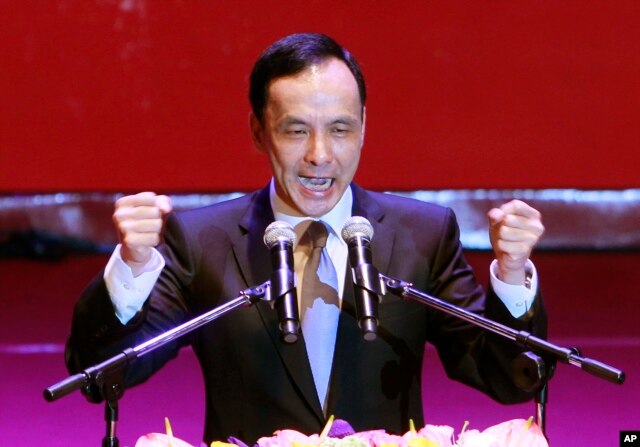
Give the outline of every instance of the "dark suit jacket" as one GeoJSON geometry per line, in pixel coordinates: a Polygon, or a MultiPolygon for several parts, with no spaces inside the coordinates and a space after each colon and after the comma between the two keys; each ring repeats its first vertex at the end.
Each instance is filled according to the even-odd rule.
{"type": "MultiPolygon", "coordinates": [[[[240,198],[201,209],[174,214],[168,219],[164,243],[160,250],[168,263],[143,310],[124,327],[116,318],[101,275],[85,290],[76,307],[66,360],[72,373],[237,297],[240,291],[268,280],[272,269],[269,253],[262,241],[265,228],[275,219],[270,208],[268,187],[240,198]]],[[[419,424],[423,421],[420,384],[424,342],[434,343],[449,376],[466,383],[503,402],[522,401],[532,396],[516,389],[511,380],[511,361],[519,351],[511,343],[418,303],[404,301],[392,295],[384,296],[379,308],[380,327],[376,341],[364,342],[356,323],[352,288],[347,280],[339,324],[328,402],[328,413],[350,422],[356,430],[383,428],[396,433],[407,431],[410,417],[419,424]]],[[[319,433],[326,422],[317,398],[302,336],[293,346],[281,342],[276,312],[264,301],[213,321],[191,336],[137,360],[127,373],[127,385],[142,382],[176,354],[180,346],[190,343],[201,363],[206,389],[206,414],[205,441],[223,440],[232,435],[251,443],[284,427],[308,433],[319,433]]],[[[491,291],[485,296],[464,259],[458,237],[458,228],[453,213],[448,209],[408,199],[366,191],[353,184],[353,214],[369,218],[375,230],[372,246],[374,264],[382,274],[412,282],[417,289],[516,328],[545,336],[546,318],[540,297],[536,299],[532,318],[514,319],[491,291]]]]}

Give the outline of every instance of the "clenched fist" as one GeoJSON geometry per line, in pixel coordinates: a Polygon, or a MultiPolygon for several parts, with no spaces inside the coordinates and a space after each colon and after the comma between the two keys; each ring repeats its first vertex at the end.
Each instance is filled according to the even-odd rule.
{"type": "Polygon", "coordinates": [[[143,265],[150,260],[152,253],[152,248],[160,244],[165,215],[172,211],[172,206],[170,198],[164,195],[157,195],[151,192],[145,192],[123,197],[116,201],[113,219],[121,244],[121,257],[133,270],[137,266],[143,265]]]}
{"type": "Polygon", "coordinates": [[[544,227],[541,220],[541,214],[535,209],[520,200],[514,200],[496,208],[491,209],[488,214],[490,226],[489,230],[491,243],[498,263],[498,275],[501,280],[507,283],[520,285],[525,283],[525,265],[534,247],[544,232],[544,227]]]}

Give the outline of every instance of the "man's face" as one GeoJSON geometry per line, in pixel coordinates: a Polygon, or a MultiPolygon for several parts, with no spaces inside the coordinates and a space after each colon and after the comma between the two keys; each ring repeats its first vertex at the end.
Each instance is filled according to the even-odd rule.
{"type": "Polygon", "coordinates": [[[337,203],[355,175],[364,139],[364,115],[355,78],[344,63],[336,59],[329,59],[296,75],[276,79],[268,86],[268,100],[265,106],[262,125],[253,114],[251,120],[252,134],[257,148],[269,156],[278,196],[302,216],[318,217],[330,211],[337,203]]]}

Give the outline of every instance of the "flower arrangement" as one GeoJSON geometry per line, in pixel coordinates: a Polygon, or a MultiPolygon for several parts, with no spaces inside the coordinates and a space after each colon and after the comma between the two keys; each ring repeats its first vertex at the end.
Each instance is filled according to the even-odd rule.
{"type": "MultiPolygon", "coordinates": [[[[260,438],[255,447],[548,447],[548,443],[541,430],[532,420],[517,419],[506,421],[483,430],[468,429],[467,422],[456,437],[455,430],[449,426],[426,425],[417,431],[412,423],[409,431],[401,436],[387,433],[383,430],[373,430],[356,433],[347,422],[331,417],[321,434],[306,435],[297,431],[284,429],[276,431],[273,436],[260,438]]],[[[166,434],[152,433],[139,438],[135,447],[194,447],[189,444],[173,436],[170,424],[166,418],[166,434]]],[[[214,441],[210,447],[248,447],[243,442],[231,437],[227,442],[214,441]]]]}

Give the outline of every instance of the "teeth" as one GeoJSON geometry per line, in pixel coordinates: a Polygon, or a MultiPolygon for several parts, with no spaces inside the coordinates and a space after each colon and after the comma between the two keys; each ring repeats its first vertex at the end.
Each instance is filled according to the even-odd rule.
{"type": "Polygon", "coordinates": [[[324,191],[330,188],[333,180],[330,178],[301,177],[299,177],[301,184],[306,188],[310,190],[317,191],[324,191]]]}

